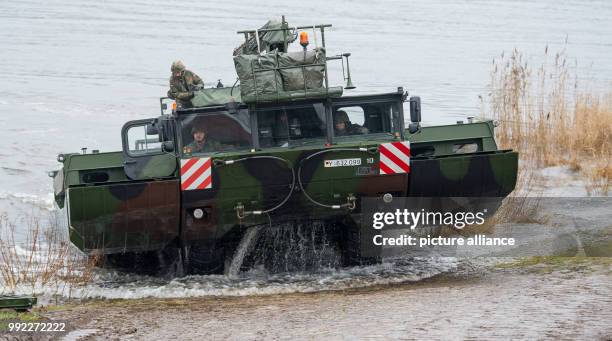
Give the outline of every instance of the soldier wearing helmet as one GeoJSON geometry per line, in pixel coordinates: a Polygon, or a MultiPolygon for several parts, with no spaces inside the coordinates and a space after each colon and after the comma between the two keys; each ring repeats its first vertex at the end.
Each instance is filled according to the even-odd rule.
{"type": "Polygon", "coordinates": [[[219,143],[208,138],[208,133],[206,128],[200,125],[194,125],[191,130],[191,134],[194,140],[183,148],[184,153],[188,154],[195,153],[205,153],[212,152],[220,150],[221,146],[219,143]]]}
{"type": "Polygon", "coordinates": [[[201,78],[191,71],[186,69],[182,61],[178,60],[172,63],[171,70],[172,74],[169,81],[170,88],[168,92],[168,97],[176,100],[178,105],[179,105],[183,108],[188,108],[192,107],[191,100],[195,94],[193,92],[203,88],[203,82],[201,78]]]}
{"type": "Polygon", "coordinates": [[[353,135],[364,134],[368,133],[368,129],[357,124],[353,124],[350,120],[347,113],[343,110],[339,110],[334,113],[334,128],[335,136],[344,136],[353,135]]]}

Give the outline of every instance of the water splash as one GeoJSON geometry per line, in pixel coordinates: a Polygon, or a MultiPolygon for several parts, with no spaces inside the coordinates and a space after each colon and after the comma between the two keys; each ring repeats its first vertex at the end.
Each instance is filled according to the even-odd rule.
{"type": "Polygon", "coordinates": [[[341,256],[339,248],[340,237],[339,230],[336,226],[320,221],[300,221],[277,224],[267,227],[261,234],[254,249],[244,260],[244,265],[253,269],[264,269],[270,273],[293,272],[313,272],[323,269],[336,268],[341,265],[341,256]]]}
{"type": "MultiPolygon", "coordinates": [[[[249,271],[242,272],[238,279],[223,275],[194,275],[177,278],[164,278],[130,274],[99,269],[95,281],[83,287],[71,288],[70,292],[59,292],[54,288],[36,288],[45,297],[58,297],[87,298],[132,299],[151,297],[170,298],[214,296],[234,296],[267,295],[341,290],[420,281],[440,274],[457,271],[460,262],[454,258],[413,258],[409,259],[389,259],[380,264],[337,269],[329,268],[313,272],[288,272],[271,274],[258,268],[253,268],[249,271]]],[[[32,288],[23,288],[25,293],[32,288]]]]}
{"type": "Polygon", "coordinates": [[[252,226],[254,227],[249,227],[243,236],[235,252],[230,265],[226,272],[226,275],[231,278],[237,278],[239,274],[241,268],[245,257],[252,248],[257,235],[262,226],[252,226]]]}

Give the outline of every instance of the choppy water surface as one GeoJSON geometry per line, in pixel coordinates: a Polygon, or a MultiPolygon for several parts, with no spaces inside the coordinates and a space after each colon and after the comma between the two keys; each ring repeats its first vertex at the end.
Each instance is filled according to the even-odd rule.
{"type": "Polygon", "coordinates": [[[101,271],[94,284],[71,291],[72,297],[109,298],[134,298],[157,297],[166,298],[212,296],[233,296],[260,295],[349,289],[418,281],[442,274],[454,271],[458,268],[458,260],[453,258],[404,259],[390,260],[382,264],[341,269],[321,269],[315,272],[296,272],[276,274],[269,274],[265,270],[256,268],[235,277],[220,275],[189,276],[171,279],[157,278],[101,271]]]}
{"type": "MultiPolygon", "coordinates": [[[[329,53],[352,52],[351,69],[358,92],[389,91],[400,85],[423,98],[424,121],[431,123],[451,122],[479,112],[479,95],[485,95],[492,58],[517,46],[537,62],[547,43],[556,52],[568,38],[567,51],[583,80],[592,80],[594,87],[609,88],[612,83],[612,65],[608,62],[612,47],[612,4],[607,1],[469,1],[442,2],[438,1],[310,1],[306,3],[266,2],[265,6],[235,1],[170,3],[154,1],[37,1],[5,0],[0,3],[0,105],[3,146],[0,152],[0,210],[14,219],[26,215],[43,215],[53,210],[51,183],[45,171],[57,168],[56,153],[79,151],[81,147],[106,151],[120,149],[120,128],[126,120],[157,116],[158,98],[166,93],[170,62],[180,58],[211,85],[221,78],[227,85],[236,79],[230,52],[242,40],[235,30],[260,27],[269,18],[285,14],[292,25],[331,23],[335,26],[326,36],[329,53]]],[[[206,277],[201,280],[179,279],[160,283],[129,277],[117,279],[101,273],[99,286],[88,289],[107,297],[138,297],[150,293],[162,296],[202,294],[206,292],[240,294],[261,290],[262,282],[283,292],[288,279],[282,275],[265,276],[255,273],[249,278],[206,277]],[[132,283],[140,283],[141,291],[131,289],[132,283]]],[[[442,262],[421,267],[417,265],[378,266],[312,275],[294,275],[290,282],[307,290],[324,286],[331,281],[341,287],[345,277],[352,278],[348,287],[366,282],[414,280],[445,271],[450,264],[442,262]]],[[[341,82],[338,68],[336,83],[341,82]]]]}

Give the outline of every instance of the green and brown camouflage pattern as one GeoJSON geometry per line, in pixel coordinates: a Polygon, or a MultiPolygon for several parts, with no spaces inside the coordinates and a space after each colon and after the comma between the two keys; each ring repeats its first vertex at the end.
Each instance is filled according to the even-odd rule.
{"type": "MultiPolygon", "coordinates": [[[[379,197],[386,193],[396,196],[424,196],[504,197],[513,190],[516,182],[518,158],[517,152],[498,150],[494,139],[493,122],[481,122],[421,128],[417,134],[403,133],[405,139],[411,142],[411,170],[409,174],[378,175],[379,154],[375,149],[382,143],[402,140],[401,136],[386,135],[382,136],[355,135],[325,146],[324,142],[292,148],[281,147],[221,153],[213,155],[212,177],[213,189],[207,190],[181,191],[179,171],[180,151],[145,157],[135,163],[122,152],[91,154],[64,154],[63,169],[55,175],[57,204],[61,206],[67,202],[71,242],[84,252],[106,254],[162,250],[170,245],[204,245],[212,260],[216,253],[228,252],[226,240],[249,226],[297,219],[340,220],[345,218],[358,219],[359,209],[333,209],[313,204],[296,185],[290,198],[283,206],[267,215],[250,215],[238,219],[236,207],[242,206],[244,211],[264,210],[281,203],[291,190],[292,180],[291,167],[296,175],[299,168],[303,186],[311,198],[326,205],[344,205],[350,198],[379,197]],[[362,166],[324,168],[324,160],[361,158],[362,166]],[[192,211],[197,208],[204,209],[205,218],[195,219],[192,211]],[[458,154],[457,149],[470,145],[477,150],[458,154]],[[126,170],[129,165],[137,165],[139,171],[135,173],[126,170]],[[257,158],[253,156],[271,156],[288,161],[257,158]],[[220,161],[243,159],[240,163],[224,164],[220,161]],[[307,160],[310,155],[324,151],[307,160]]],[[[395,100],[402,102],[402,95],[396,95],[395,100]]]]}
{"type": "MultiPolygon", "coordinates": [[[[203,83],[199,77],[185,69],[182,78],[171,77],[169,96],[182,104],[177,111],[156,118],[127,122],[122,129],[123,151],[93,154],[65,154],[57,157],[64,167],[53,174],[55,199],[60,207],[66,207],[72,243],[85,253],[105,255],[109,263],[140,267],[145,264],[136,260],[143,255],[157,252],[160,264],[180,254],[181,262],[193,265],[197,272],[217,272],[223,269],[224,261],[233,253],[242,234],[250,226],[287,222],[326,221],[337,229],[340,245],[350,258],[360,253],[354,248],[359,239],[360,199],[390,195],[397,197],[505,197],[515,188],[519,154],[509,150],[499,150],[494,139],[494,124],[490,120],[420,128],[420,99],[410,100],[411,116],[405,118],[403,108],[408,94],[401,87],[394,93],[353,96],[343,96],[343,87],[328,87],[326,61],[346,58],[349,89],[353,88],[348,71],[348,54],[323,58],[325,87],[297,90],[281,96],[278,91],[249,102],[238,96],[243,89],[237,87],[199,90],[194,98],[192,86],[203,83]],[[214,132],[249,139],[248,145],[229,151],[220,150],[202,155],[210,159],[211,188],[182,191],[181,166],[192,159],[189,144],[182,139],[183,129],[200,118],[205,119],[216,115],[233,123],[228,125],[214,117],[212,121],[214,132]],[[285,127],[289,129],[287,111],[308,107],[315,107],[316,119],[324,125],[324,137],[302,139],[303,143],[277,147],[266,147],[261,130],[274,130],[267,118],[260,122],[258,113],[267,110],[285,109],[285,127]],[[334,136],[333,111],[353,106],[360,107],[369,123],[375,123],[365,135],[334,136]],[[383,143],[410,141],[410,172],[397,174],[381,174],[380,150],[383,143]],[[360,160],[358,165],[347,164],[339,167],[325,167],[327,161],[345,159],[360,160]],[[145,135],[131,146],[128,135],[132,128],[142,129],[145,135]]],[[[288,42],[284,31],[281,42],[284,51],[288,42]]],[[[249,35],[258,31],[243,31],[248,45],[249,35]]],[[[328,25],[318,25],[322,35],[328,25]]],[[[275,64],[273,71],[286,70],[275,64]]],[[[283,19],[281,27],[289,27],[283,19]]]]}

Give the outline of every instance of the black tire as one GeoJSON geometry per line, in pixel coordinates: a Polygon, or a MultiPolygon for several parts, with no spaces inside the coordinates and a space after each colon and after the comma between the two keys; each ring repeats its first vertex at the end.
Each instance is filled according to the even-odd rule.
{"type": "Polygon", "coordinates": [[[381,263],[382,260],[380,256],[364,256],[361,240],[362,236],[361,235],[360,229],[358,224],[351,220],[346,219],[339,223],[343,238],[340,243],[342,254],[343,266],[354,266],[371,265],[381,263]]]}
{"type": "Polygon", "coordinates": [[[162,250],[141,252],[130,252],[104,255],[103,267],[114,269],[123,272],[145,275],[158,276],[179,276],[183,275],[182,270],[182,260],[177,247],[172,246],[168,246],[162,250]]]}
{"type": "Polygon", "coordinates": [[[193,243],[184,248],[185,260],[185,268],[188,274],[222,274],[224,267],[224,259],[222,250],[218,250],[215,246],[208,243],[193,243]]]}

